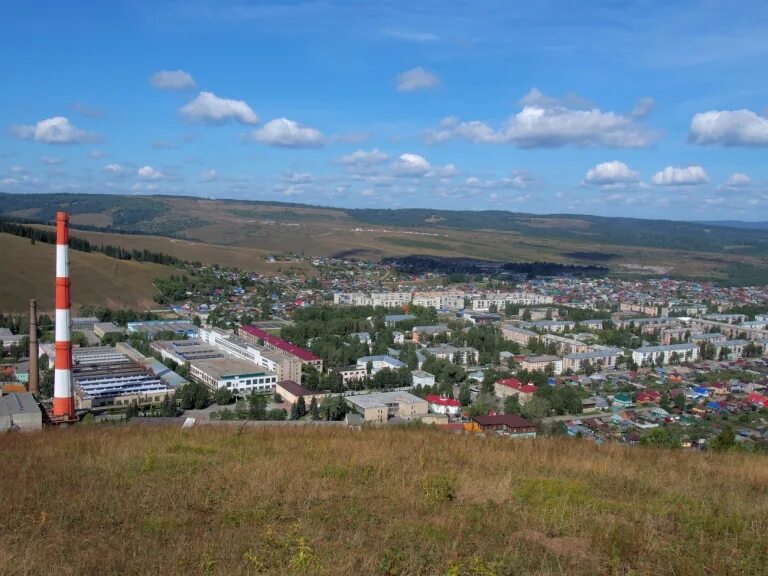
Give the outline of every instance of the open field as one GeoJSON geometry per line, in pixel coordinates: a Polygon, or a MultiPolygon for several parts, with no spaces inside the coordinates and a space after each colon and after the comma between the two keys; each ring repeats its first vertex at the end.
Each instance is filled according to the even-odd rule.
{"type": "Polygon", "coordinates": [[[432,429],[367,429],[358,432],[334,428],[208,428],[185,430],[163,427],[81,428],[0,437],[4,460],[0,491],[5,497],[0,523],[0,574],[229,574],[545,575],[673,574],[764,575],[768,546],[768,459],[754,455],[708,455],[607,445],[603,447],[571,439],[514,440],[449,434],[432,429]]]}
{"type": "MultiPolygon", "coordinates": [[[[721,227],[696,223],[562,215],[530,215],[506,212],[403,210],[349,210],[304,205],[162,196],[57,195],[3,195],[7,215],[48,221],[58,208],[71,210],[73,226],[109,226],[156,235],[107,238],[103,241],[128,247],[148,247],[188,259],[212,262],[268,273],[274,268],[264,263],[263,256],[272,253],[304,253],[308,255],[345,255],[374,260],[387,256],[421,254],[441,256],[460,256],[511,261],[543,261],[574,264],[603,264],[615,274],[636,276],[665,274],[673,277],[704,279],[719,282],[768,283],[768,235],[764,231],[721,227]]],[[[97,241],[95,233],[77,232],[81,236],[97,241]]]]}
{"type": "MultiPolygon", "coordinates": [[[[70,250],[70,273],[72,280],[71,295],[74,309],[83,304],[120,308],[129,307],[137,309],[153,307],[153,296],[156,292],[152,282],[155,277],[166,277],[179,271],[161,265],[114,259],[101,254],[70,250]]],[[[31,244],[29,240],[8,234],[0,234],[0,311],[28,311],[30,298],[36,298],[40,312],[52,312],[55,307],[55,246],[42,243],[31,244]]]]}

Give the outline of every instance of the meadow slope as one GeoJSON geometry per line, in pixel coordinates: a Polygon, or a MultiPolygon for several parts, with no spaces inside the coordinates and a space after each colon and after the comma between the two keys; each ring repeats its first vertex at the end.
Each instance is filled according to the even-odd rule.
{"type": "MultiPolygon", "coordinates": [[[[72,279],[71,297],[74,309],[84,304],[120,308],[128,307],[136,309],[150,308],[157,305],[153,302],[153,295],[157,293],[152,281],[158,277],[166,277],[179,271],[169,267],[155,264],[113,259],[102,254],[70,250],[70,275],[72,279]]],[[[36,298],[40,312],[52,312],[55,307],[55,246],[38,242],[34,245],[27,239],[3,233],[0,237],[0,301],[0,311],[12,311],[19,312],[28,310],[30,298],[36,298]]]]}
{"type": "Polygon", "coordinates": [[[544,575],[674,574],[765,575],[768,552],[768,458],[736,454],[719,455],[610,446],[569,439],[524,441],[457,435],[429,429],[247,428],[185,429],[154,427],[81,428],[0,437],[4,463],[0,483],[4,501],[0,524],[0,574],[227,574],[544,575]]]}

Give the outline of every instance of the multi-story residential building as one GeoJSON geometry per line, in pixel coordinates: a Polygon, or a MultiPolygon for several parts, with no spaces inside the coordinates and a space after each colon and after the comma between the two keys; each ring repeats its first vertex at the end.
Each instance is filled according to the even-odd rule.
{"type": "Polygon", "coordinates": [[[373,356],[365,356],[357,359],[357,367],[367,371],[368,364],[371,363],[371,375],[374,375],[381,370],[385,368],[396,370],[407,366],[405,363],[397,359],[387,355],[377,355],[373,356]]]}
{"type": "Polygon", "coordinates": [[[744,322],[748,320],[747,316],[743,314],[738,314],[724,313],[722,314],[705,314],[703,317],[704,320],[709,320],[714,322],[732,324],[739,324],[744,322]]]}
{"type": "Polygon", "coordinates": [[[562,374],[563,369],[563,363],[562,358],[550,355],[540,355],[536,356],[528,356],[520,362],[520,369],[527,371],[546,371],[552,368],[552,373],[556,375],[562,374]]]}
{"type": "Polygon", "coordinates": [[[539,330],[544,332],[559,333],[575,329],[576,324],[575,322],[566,320],[539,320],[541,321],[529,322],[524,322],[519,325],[523,328],[539,330]]]}
{"type": "Polygon", "coordinates": [[[434,356],[439,359],[444,359],[464,365],[478,364],[479,358],[479,351],[472,347],[457,347],[445,344],[441,344],[440,346],[424,349],[423,352],[434,356]]]}
{"type": "Polygon", "coordinates": [[[504,339],[510,341],[516,342],[522,346],[528,346],[540,337],[537,333],[520,327],[516,325],[504,323],[501,328],[504,339]]]}
{"type": "Polygon", "coordinates": [[[437,309],[456,310],[460,310],[464,308],[465,300],[464,292],[449,292],[433,291],[431,292],[417,292],[413,293],[412,305],[437,309]]]}
{"type": "Polygon", "coordinates": [[[657,364],[660,357],[665,365],[676,359],[680,362],[697,360],[699,356],[699,348],[696,344],[690,343],[683,343],[663,346],[652,346],[642,347],[632,351],[632,355],[633,361],[639,365],[657,364]]]}
{"type": "Polygon", "coordinates": [[[744,355],[744,348],[751,343],[746,340],[736,339],[734,340],[725,340],[715,343],[715,357],[720,359],[720,355],[724,350],[728,351],[725,359],[730,360],[738,359],[744,355]]]}
{"type": "Polygon", "coordinates": [[[494,391],[496,396],[502,399],[512,396],[517,396],[520,404],[523,405],[532,399],[537,389],[537,387],[531,383],[525,384],[521,383],[517,378],[505,378],[494,383],[494,391]]]}
{"type": "Polygon", "coordinates": [[[412,292],[375,292],[370,294],[373,307],[400,308],[407,304],[410,304],[412,296],[412,292]]]}
{"type": "Polygon", "coordinates": [[[449,327],[445,324],[437,324],[439,325],[418,326],[414,326],[412,330],[412,340],[415,342],[419,342],[426,337],[431,337],[440,334],[444,334],[450,337],[451,331],[449,327]]]}
{"type": "Polygon", "coordinates": [[[513,292],[511,293],[491,293],[483,295],[470,297],[470,302],[472,310],[485,311],[489,311],[493,306],[498,310],[503,310],[507,304],[521,306],[545,305],[554,303],[554,297],[531,292],[513,292]]]}
{"type": "Polygon", "coordinates": [[[541,341],[545,344],[554,345],[556,350],[557,354],[561,354],[583,353],[591,350],[591,346],[575,339],[562,337],[552,334],[545,334],[541,337],[541,341]]]}
{"type": "Polygon", "coordinates": [[[563,371],[570,370],[574,372],[580,372],[584,370],[588,362],[590,366],[596,369],[614,369],[616,366],[616,362],[622,354],[621,350],[613,348],[607,348],[603,349],[597,349],[589,351],[569,354],[563,357],[563,371]]]}
{"type": "Polygon", "coordinates": [[[665,306],[663,302],[639,302],[625,301],[620,303],[619,308],[620,310],[633,312],[650,316],[668,316],[669,308],[665,306]]]}
{"type": "Polygon", "coordinates": [[[578,322],[579,327],[590,330],[603,330],[605,325],[610,320],[602,319],[591,319],[589,320],[582,320],[578,322]]]}
{"type": "Polygon", "coordinates": [[[691,342],[699,345],[704,344],[714,344],[719,342],[723,342],[727,340],[726,336],[724,334],[717,332],[710,333],[699,333],[691,334],[690,339],[691,342]]]}

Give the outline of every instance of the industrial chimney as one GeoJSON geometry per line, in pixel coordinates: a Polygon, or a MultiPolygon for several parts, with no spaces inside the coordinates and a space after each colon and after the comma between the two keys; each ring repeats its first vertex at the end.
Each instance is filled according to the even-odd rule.
{"type": "Polygon", "coordinates": [[[53,416],[64,419],[71,420],[75,419],[72,372],[71,311],[68,249],[69,239],[69,215],[65,212],[57,212],[56,278],[55,358],[55,376],[54,383],[53,416]]]}
{"type": "Polygon", "coordinates": [[[28,391],[36,395],[39,393],[38,349],[37,316],[36,299],[30,299],[29,322],[29,372],[28,391]]]}

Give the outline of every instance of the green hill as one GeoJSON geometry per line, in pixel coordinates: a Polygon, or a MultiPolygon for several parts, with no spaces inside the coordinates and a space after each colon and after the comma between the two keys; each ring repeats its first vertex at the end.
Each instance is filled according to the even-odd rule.
{"type": "Polygon", "coordinates": [[[0,521],[0,574],[168,574],[489,575],[753,575],[764,574],[768,552],[768,460],[760,455],[734,454],[722,455],[593,444],[573,439],[515,440],[452,434],[430,429],[366,429],[362,431],[307,427],[177,429],[165,427],[78,428],[0,437],[4,463],[0,483],[4,503],[0,521]]]}
{"type": "Polygon", "coordinates": [[[606,264],[614,275],[664,275],[740,284],[768,283],[768,233],[764,230],[704,223],[559,214],[539,215],[499,211],[457,211],[422,209],[346,209],[283,203],[162,196],[128,197],[93,194],[50,194],[18,195],[0,194],[0,214],[50,223],[58,209],[71,212],[73,226],[85,230],[161,236],[272,253],[302,252],[314,255],[352,254],[370,260],[388,256],[421,255],[480,258],[517,262],[542,261],[575,264],[606,264]]]}

